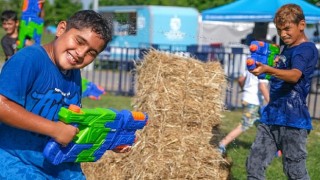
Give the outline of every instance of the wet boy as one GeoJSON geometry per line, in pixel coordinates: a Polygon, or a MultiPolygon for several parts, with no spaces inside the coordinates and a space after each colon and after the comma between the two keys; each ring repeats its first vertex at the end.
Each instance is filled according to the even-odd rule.
{"type": "Polygon", "coordinates": [[[90,10],[84,10],[76,13],[66,21],[61,21],[57,27],[56,39],[49,43],[42,46],[38,45],[29,46],[20,50],[15,54],[11,58],[4,66],[0,75],[0,179],[11,177],[15,179],[75,179],[80,180],[85,178],[79,163],[64,163],[56,166],[51,164],[43,158],[42,152],[48,140],[52,138],[62,145],[67,145],[74,137],[79,132],[77,128],[58,121],[57,113],[62,106],[67,107],[71,104],[75,104],[81,107],[81,80],[80,69],[90,64],[101,51],[103,51],[107,44],[111,39],[111,30],[107,21],[99,14],[90,10]]]}
{"type": "Polygon", "coordinates": [[[255,140],[251,148],[250,154],[247,160],[247,175],[248,179],[265,179],[265,171],[267,167],[273,159],[277,150],[282,150],[282,155],[283,169],[289,179],[310,179],[306,167],[307,150],[306,147],[308,133],[312,128],[311,118],[306,103],[306,98],[309,92],[311,83],[311,76],[318,60],[318,52],[314,44],[308,40],[304,32],[306,25],[305,18],[301,7],[295,4],[288,4],[281,7],[276,13],[274,20],[278,34],[285,44],[277,63],[283,64],[277,68],[272,67],[258,63],[257,68],[252,71],[253,74],[258,75],[262,73],[267,73],[273,76],[270,82],[270,100],[263,112],[262,115],[255,140]]]}

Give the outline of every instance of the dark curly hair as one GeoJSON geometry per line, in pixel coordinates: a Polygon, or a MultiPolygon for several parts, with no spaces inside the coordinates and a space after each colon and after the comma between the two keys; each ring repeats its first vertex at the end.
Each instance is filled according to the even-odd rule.
{"type": "Polygon", "coordinates": [[[12,10],[6,10],[2,12],[1,17],[1,22],[3,22],[9,20],[18,21],[18,17],[16,12],[12,10]]]}
{"type": "Polygon", "coordinates": [[[101,36],[99,37],[102,39],[106,42],[105,46],[107,46],[107,43],[112,40],[112,35],[111,24],[98,13],[92,10],[82,10],[77,12],[73,15],[67,20],[67,25],[66,29],[67,31],[73,28],[80,30],[84,28],[89,28],[94,32],[101,36]]]}

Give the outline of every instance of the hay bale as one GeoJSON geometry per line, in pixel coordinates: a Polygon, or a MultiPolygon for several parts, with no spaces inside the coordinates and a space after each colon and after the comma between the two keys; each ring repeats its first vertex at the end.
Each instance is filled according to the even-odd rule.
{"type": "Polygon", "coordinates": [[[138,76],[137,85],[137,92],[133,104],[135,110],[147,112],[150,120],[147,127],[137,133],[138,141],[130,152],[125,154],[119,154],[112,152],[107,152],[98,162],[81,164],[88,179],[154,179],[228,179],[230,171],[230,165],[216,150],[216,146],[211,143],[217,133],[213,129],[220,124],[221,112],[223,109],[223,101],[226,85],[226,81],[223,70],[218,62],[212,62],[204,63],[194,59],[161,52],[152,49],[145,57],[141,64],[137,65],[137,72],[138,76]]]}

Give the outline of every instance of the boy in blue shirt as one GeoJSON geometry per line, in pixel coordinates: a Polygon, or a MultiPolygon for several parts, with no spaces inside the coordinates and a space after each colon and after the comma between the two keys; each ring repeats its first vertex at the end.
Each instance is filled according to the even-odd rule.
{"type": "Polygon", "coordinates": [[[283,169],[289,179],[310,179],[306,167],[307,150],[306,147],[308,133],[312,128],[311,120],[306,103],[306,98],[309,92],[311,83],[311,76],[315,68],[318,58],[318,52],[314,43],[309,42],[304,32],[306,24],[303,12],[300,6],[293,4],[288,4],[281,7],[276,13],[274,20],[278,34],[285,44],[278,61],[280,65],[276,68],[258,63],[256,68],[250,72],[256,75],[263,73],[267,73],[273,76],[270,82],[270,101],[263,111],[256,137],[251,149],[246,166],[248,179],[265,179],[265,171],[267,167],[273,159],[277,150],[282,150],[283,169]]]}
{"type": "Polygon", "coordinates": [[[79,163],[63,163],[59,165],[53,165],[44,158],[42,152],[48,140],[51,138],[65,147],[74,137],[78,131],[76,127],[62,123],[58,119],[57,113],[61,107],[67,107],[71,104],[81,106],[81,78],[80,69],[91,63],[100,52],[104,50],[112,35],[109,23],[99,14],[90,10],[84,10],[76,13],[66,21],[62,21],[58,24],[57,29],[56,38],[51,42],[42,46],[36,45],[31,46],[21,49],[6,62],[0,75],[0,179],[5,179],[9,178],[18,179],[85,179],[79,163]]]}

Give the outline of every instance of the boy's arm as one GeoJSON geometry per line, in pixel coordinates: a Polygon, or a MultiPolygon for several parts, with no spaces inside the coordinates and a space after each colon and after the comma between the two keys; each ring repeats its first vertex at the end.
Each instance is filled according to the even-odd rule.
{"type": "Polygon", "coordinates": [[[39,16],[40,18],[44,19],[45,14],[44,9],[45,0],[38,0],[38,4],[40,4],[41,8],[42,6],[39,16]]]}
{"type": "Polygon", "coordinates": [[[302,75],[302,73],[300,70],[296,69],[292,69],[286,70],[288,69],[277,69],[267,65],[265,65],[259,62],[257,62],[256,65],[257,67],[251,71],[250,72],[257,76],[263,73],[267,73],[275,77],[283,80],[289,83],[295,83],[299,80],[302,75]]]}
{"type": "Polygon", "coordinates": [[[77,134],[78,130],[77,128],[71,125],[68,125],[61,122],[54,122],[32,113],[24,109],[23,107],[7,98],[4,96],[0,95],[0,122],[4,123],[10,126],[21,129],[49,136],[53,138],[57,142],[64,146],[71,142],[75,135],[77,134]]]}
{"type": "Polygon", "coordinates": [[[246,78],[246,76],[241,75],[238,79],[238,83],[241,89],[242,92],[243,90],[244,85],[246,78]]]}

